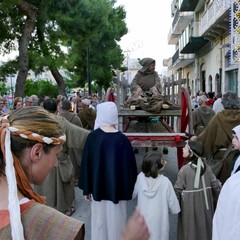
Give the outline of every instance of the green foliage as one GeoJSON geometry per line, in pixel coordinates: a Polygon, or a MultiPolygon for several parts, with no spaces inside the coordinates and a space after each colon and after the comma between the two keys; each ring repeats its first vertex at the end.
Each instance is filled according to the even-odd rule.
{"type": "Polygon", "coordinates": [[[6,76],[11,74],[15,74],[16,73],[18,64],[16,60],[12,60],[10,61],[9,61],[6,63],[0,66],[0,81],[5,82],[6,80],[6,76]]]}
{"type": "MultiPolygon", "coordinates": [[[[47,69],[58,69],[62,68],[68,70],[70,81],[67,83],[74,87],[83,87],[87,82],[88,61],[87,60],[87,49],[89,49],[90,55],[90,74],[92,81],[106,88],[112,83],[112,68],[120,68],[123,59],[123,55],[118,42],[127,31],[125,21],[126,13],[123,7],[114,7],[116,0],[26,0],[23,1],[33,5],[38,9],[37,14],[36,26],[32,38],[28,47],[29,61],[29,68],[38,74],[47,69]]],[[[18,49],[18,43],[22,34],[22,30],[26,17],[18,8],[19,0],[3,0],[0,5],[0,27],[1,31],[0,40],[0,54],[10,52],[15,49],[18,49]]],[[[10,69],[5,68],[4,74],[0,71],[0,77],[10,73],[10,69]]],[[[16,73],[18,65],[12,65],[16,73]]]]}
{"type": "Polygon", "coordinates": [[[10,93],[10,89],[11,88],[7,87],[6,83],[2,82],[0,82],[0,96],[7,95],[10,93]]]}
{"type": "Polygon", "coordinates": [[[35,95],[43,97],[46,96],[52,97],[56,98],[58,94],[58,92],[57,85],[55,85],[50,82],[46,80],[41,80],[35,81],[31,80],[27,80],[25,84],[25,90],[24,95],[27,96],[35,95]]]}

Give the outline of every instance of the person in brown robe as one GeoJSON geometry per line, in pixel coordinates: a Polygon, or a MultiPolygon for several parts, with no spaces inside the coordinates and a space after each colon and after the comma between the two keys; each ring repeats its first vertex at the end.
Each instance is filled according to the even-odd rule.
{"type": "MultiPolygon", "coordinates": [[[[124,106],[135,109],[142,109],[146,111],[153,112],[159,112],[163,108],[169,108],[169,106],[163,106],[164,100],[162,93],[162,89],[160,81],[158,74],[155,70],[155,60],[151,58],[144,58],[138,62],[142,67],[137,73],[133,79],[130,86],[131,93],[126,102],[124,106]]],[[[139,117],[138,120],[143,121],[147,120],[147,118],[139,117]]]]}
{"type": "Polygon", "coordinates": [[[221,189],[221,183],[216,178],[211,169],[204,161],[201,157],[203,153],[203,144],[198,141],[187,141],[185,146],[183,149],[183,157],[186,158],[187,162],[179,171],[177,180],[174,186],[175,191],[179,201],[181,210],[178,216],[177,235],[177,240],[211,240],[212,234],[212,220],[215,208],[215,204],[221,189]]]}
{"type": "Polygon", "coordinates": [[[143,58],[143,59],[139,61],[139,62],[142,67],[137,73],[133,79],[131,83],[131,93],[136,92],[141,96],[155,96],[161,94],[162,88],[161,90],[160,79],[157,72],[155,70],[155,60],[151,58],[143,58]]]}
{"type": "Polygon", "coordinates": [[[232,140],[232,129],[236,126],[240,124],[240,101],[236,93],[228,92],[222,96],[222,102],[224,109],[216,114],[211,120],[203,132],[198,136],[193,136],[190,140],[197,140],[202,142],[204,146],[204,155],[207,159],[208,164],[212,167],[213,171],[216,176],[223,184],[227,179],[230,175],[232,166],[232,160],[235,152],[230,152],[224,161],[220,161],[222,160],[225,152],[230,145],[232,140]],[[215,166],[220,164],[220,171],[214,171],[215,166]]]}
{"type": "Polygon", "coordinates": [[[77,117],[77,114],[73,112],[71,112],[71,102],[69,100],[65,99],[63,100],[62,101],[61,106],[61,110],[59,114],[59,116],[62,116],[63,117],[73,124],[78,126],[83,128],[82,123],[80,119],[78,115],[77,117]]]}
{"type": "Polygon", "coordinates": [[[199,100],[199,105],[201,105],[192,112],[193,124],[194,134],[198,136],[206,127],[215,114],[214,110],[208,106],[206,106],[207,97],[204,95],[202,95],[199,100]]]}
{"type": "Polygon", "coordinates": [[[43,107],[51,113],[49,114],[54,114],[57,121],[61,127],[66,136],[67,140],[63,146],[62,150],[58,155],[58,166],[51,171],[42,184],[38,186],[34,186],[35,190],[41,195],[46,196],[46,205],[53,207],[58,210],[70,216],[74,212],[73,202],[75,198],[74,186],[74,182],[73,173],[74,175],[73,166],[71,160],[69,156],[69,149],[79,149],[79,158],[81,158],[81,154],[87,137],[89,133],[89,131],[72,124],[64,118],[56,114],[57,110],[57,104],[56,100],[52,99],[48,99],[43,102],[43,107]]]}
{"type": "MultiPolygon", "coordinates": [[[[71,112],[71,103],[69,100],[65,99],[63,99],[61,105],[61,111],[59,114],[59,116],[61,116],[68,120],[71,123],[80,127],[84,127],[82,125],[82,123],[79,117],[76,113],[71,112]]],[[[69,149],[69,155],[71,159],[73,165],[74,171],[74,178],[75,186],[77,186],[80,172],[81,154],[79,149],[72,148],[74,149],[69,149]]]]}
{"type": "Polygon", "coordinates": [[[82,108],[78,113],[78,115],[82,122],[84,128],[88,130],[92,130],[94,129],[94,125],[96,117],[96,111],[93,109],[89,107],[91,103],[92,102],[88,99],[86,98],[82,100],[82,108]]]}

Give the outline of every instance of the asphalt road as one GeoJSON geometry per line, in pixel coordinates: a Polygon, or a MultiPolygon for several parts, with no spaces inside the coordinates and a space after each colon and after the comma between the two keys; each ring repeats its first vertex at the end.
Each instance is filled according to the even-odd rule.
{"type": "MultiPolygon", "coordinates": [[[[79,188],[75,188],[76,198],[75,202],[75,206],[76,212],[71,216],[77,219],[80,219],[85,222],[85,240],[91,240],[91,214],[90,203],[85,200],[83,196],[82,192],[79,188]]],[[[177,153],[176,148],[168,148],[168,153],[167,155],[163,155],[165,159],[167,162],[167,164],[163,172],[164,175],[168,177],[173,184],[174,184],[177,178],[177,170],[178,172],[177,163],[177,153]]],[[[176,238],[177,216],[178,215],[174,215],[170,214],[170,231],[169,240],[175,240],[176,238]]],[[[146,150],[145,148],[139,148],[139,153],[136,154],[136,158],[139,171],[140,171],[141,166],[141,162],[146,150]]],[[[128,216],[129,218],[133,212],[136,206],[137,202],[135,198],[134,200],[128,202],[127,208],[128,216]]]]}

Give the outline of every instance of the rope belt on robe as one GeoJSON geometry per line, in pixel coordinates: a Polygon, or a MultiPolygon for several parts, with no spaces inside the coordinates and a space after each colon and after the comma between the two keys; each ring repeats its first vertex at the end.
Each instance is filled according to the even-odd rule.
{"type": "Polygon", "coordinates": [[[209,210],[209,206],[208,202],[206,186],[205,179],[204,175],[201,176],[201,170],[204,166],[204,164],[201,158],[199,156],[197,162],[197,167],[195,177],[194,184],[194,188],[199,188],[200,179],[201,177],[202,182],[204,195],[206,207],[208,211],[209,210]]]}
{"type": "Polygon", "coordinates": [[[194,183],[194,188],[197,189],[199,188],[200,181],[200,177],[202,182],[203,187],[204,197],[207,210],[209,210],[209,206],[208,202],[207,191],[205,179],[204,175],[201,176],[201,169],[204,168],[204,164],[202,160],[198,155],[194,153],[190,146],[189,145],[187,140],[186,143],[186,144],[190,152],[190,155],[194,155],[199,158],[197,160],[197,165],[191,163],[192,165],[196,167],[196,171],[194,183]]]}

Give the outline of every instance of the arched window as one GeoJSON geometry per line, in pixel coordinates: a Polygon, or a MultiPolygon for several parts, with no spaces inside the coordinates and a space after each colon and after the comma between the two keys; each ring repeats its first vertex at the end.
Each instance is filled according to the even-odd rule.
{"type": "Polygon", "coordinates": [[[210,74],[208,80],[209,88],[209,92],[212,92],[212,76],[210,74]]]}
{"type": "Polygon", "coordinates": [[[221,86],[220,79],[220,75],[217,73],[215,76],[215,93],[217,94],[221,93],[221,86]]]}

